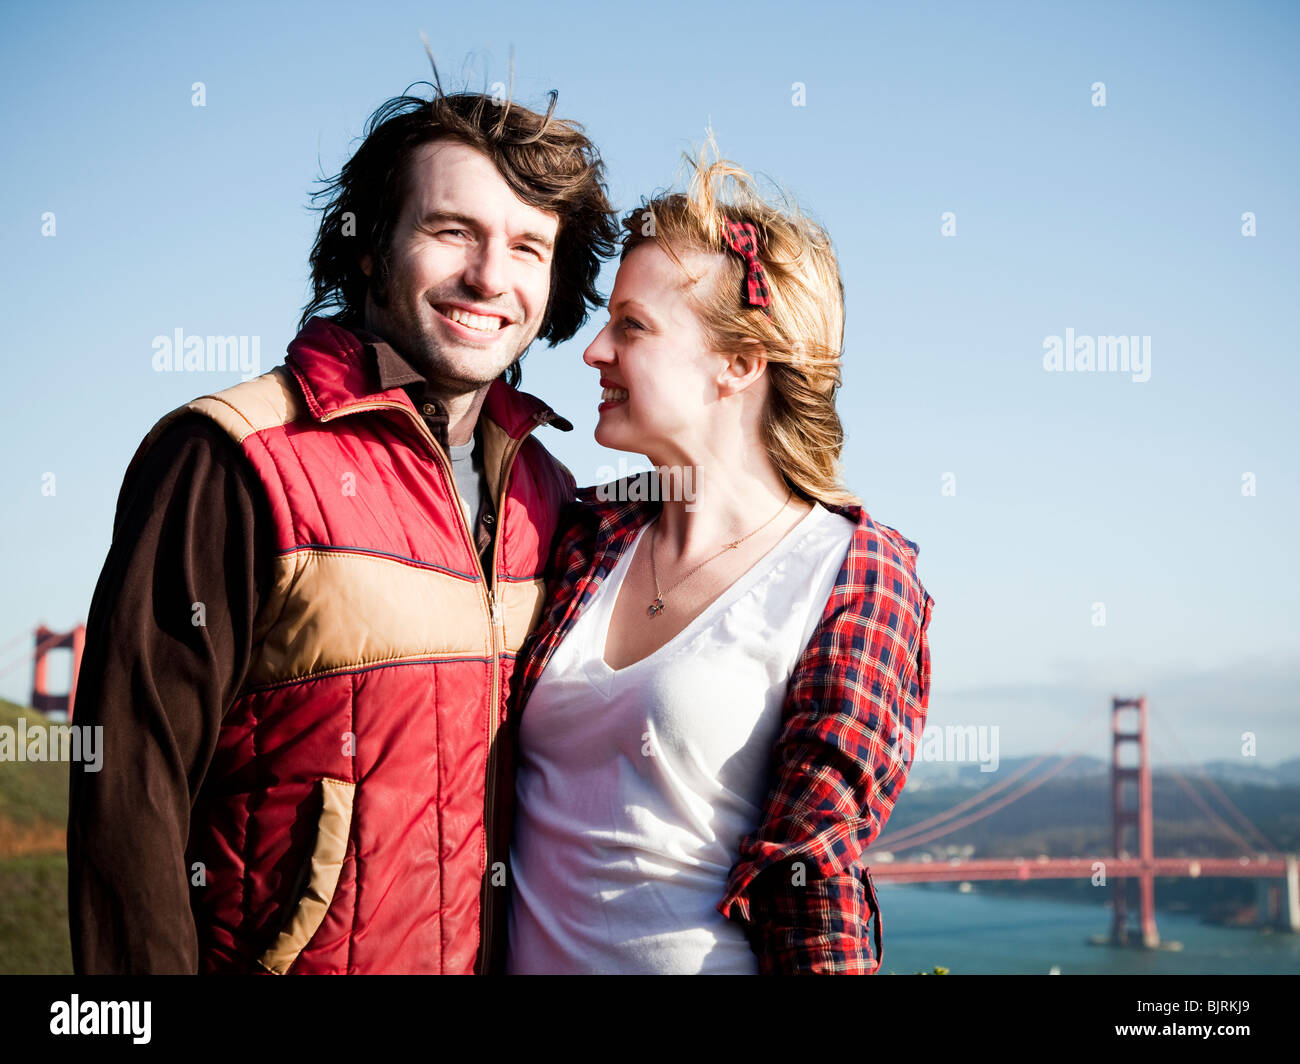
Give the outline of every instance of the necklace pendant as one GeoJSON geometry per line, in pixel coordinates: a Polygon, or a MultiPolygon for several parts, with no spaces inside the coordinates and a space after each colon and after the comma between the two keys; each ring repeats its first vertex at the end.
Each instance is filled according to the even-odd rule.
{"type": "Polygon", "coordinates": [[[652,618],[663,612],[665,607],[662,599],[657,597],[647,610],[647,615],[652,618]]]}

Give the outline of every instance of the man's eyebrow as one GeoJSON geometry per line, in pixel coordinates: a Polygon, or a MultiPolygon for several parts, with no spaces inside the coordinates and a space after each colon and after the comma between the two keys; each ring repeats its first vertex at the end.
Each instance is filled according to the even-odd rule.
{"type": "MultiPolygon", "coordinates": [[[[459,212],[434,209],[426,212],[421,219],[421,224],[427,226],[434,223],[445,222],[452,222],[480,232],[484,226],[479,220],[459,212]]],[[[548,251],[552,251],[554,247],[554,240],[538,232],[529,231],[521,234],[520,239],[538,244],[548,251]]]]}
{"type": "Polygon", "coordinates": [[[436,209],[426,211],[419,221],[423,225],[439,222],[453,222],[477,230],[481,228],[481,223],[476,219],[461,213],[436,209]]]}

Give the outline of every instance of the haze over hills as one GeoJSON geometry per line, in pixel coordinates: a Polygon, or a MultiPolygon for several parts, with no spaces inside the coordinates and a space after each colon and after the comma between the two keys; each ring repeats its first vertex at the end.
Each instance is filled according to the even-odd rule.
{"type": "MultiPolygon", "coordinates": [[[[1261,786],[1300,786],[1300,758],[1290,758],[1273,765],[1247,761],[1214,760],[1201,763],[1165,763],[1152,765],[1153,778],[1173,770],[1190,778],[1205,774],[1218,782],[1246,783],[1261,786]]],[[[1009,757],[999,759],[995,771],[983,771],[979,762],[955,763],[918,759],[914,764],[905,787],[918,790],[946,787],[982,788],[1013,773],[1039,758],[1035,757],[1009,757]]],[[[1107,759],[1078,754],[1058,772],[1057,779],[1079,779],[1109,775],[1110,763],[1107,759]]],[[[1069,756],[1051,755],[1037,771],[1046,772],[1069,756]]]]}

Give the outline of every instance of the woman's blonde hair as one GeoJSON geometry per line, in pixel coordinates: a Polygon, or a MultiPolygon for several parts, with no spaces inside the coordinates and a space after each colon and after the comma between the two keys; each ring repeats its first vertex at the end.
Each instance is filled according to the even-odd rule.
{"type": "Polygon", "coordinates": [[[710,293],[692,289],[691,296],[711,348],[725,355],[741,354],[756,344],[764,349],[770,386],[761,428],[769,459],[794,491],[810,500],[835,505],[862,505],[839,481],[843,431],[834,401],[839,384],[844,324],[843,288],[829,235],[784,193],[780,207],[765,200],[748,172],[720,156],[711,132],[697,159],[685,157],[692,174],[686,192],[664,193],[648,198],[624,217],[621,260],[640,244],[653,240],[696,282],[679,255],[685,251],[719,252],[726,257],[710,293]],[[728,222],[752,222],[759,236],[757,254],[767,279],[770,315],[742,299],[746,275],[744,258],[730,251],[723,235],[728,222]]]}

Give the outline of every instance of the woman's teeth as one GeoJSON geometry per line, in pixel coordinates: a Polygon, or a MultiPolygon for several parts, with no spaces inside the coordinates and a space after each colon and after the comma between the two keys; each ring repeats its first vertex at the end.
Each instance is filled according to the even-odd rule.
{"type": "Polygon", "coordinates": [[[605,387],[602,392],[602,401],[611,401],[624,400],[628,398],[629,394],[627,390],[619,388],[605,387]]]}
{"type": "Polygon", "coordinates": [[[499,331],[503,321],[500,317],[475,315],[455,307],[447,307],[441,311],[448,318],[469,328],[486,332],[492,332],[499,331]]]}

